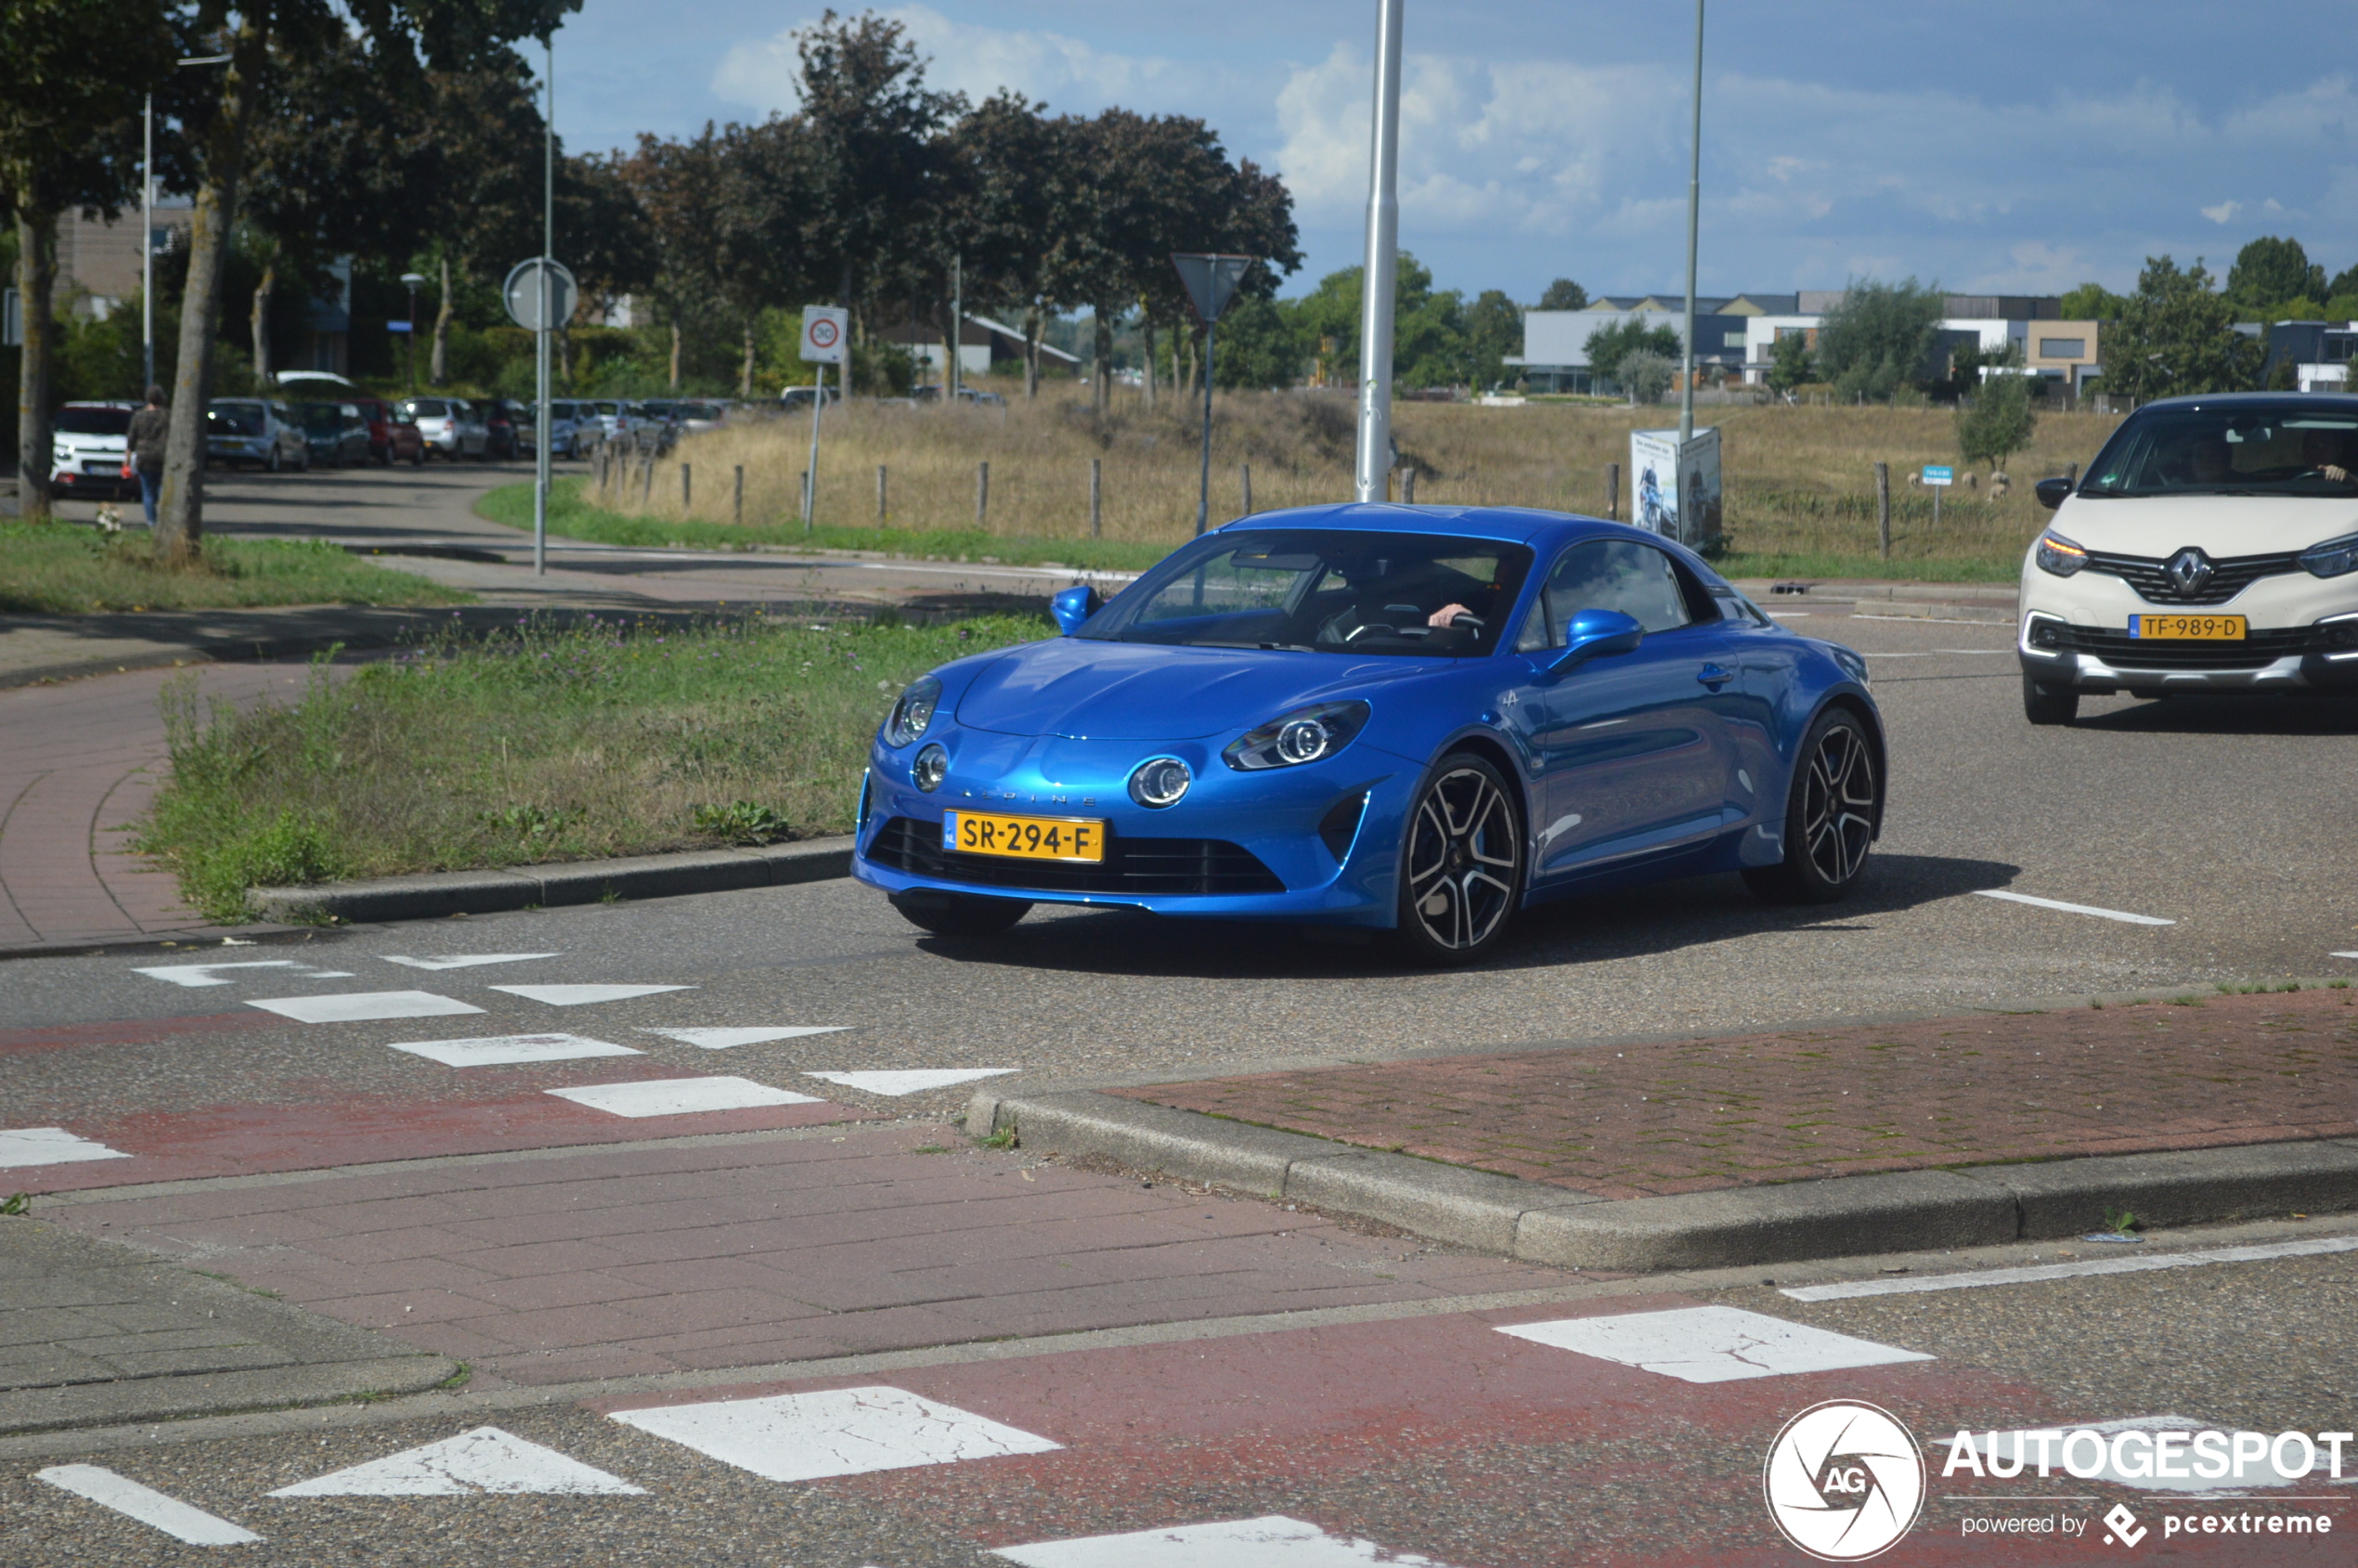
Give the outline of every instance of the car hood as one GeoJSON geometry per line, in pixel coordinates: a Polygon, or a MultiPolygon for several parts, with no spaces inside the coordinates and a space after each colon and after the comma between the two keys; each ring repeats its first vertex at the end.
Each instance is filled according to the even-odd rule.
{"type": "Polygon", "coordinates": [[[2324,540],[2358,532],[2358,500],[2347,498],[2194,496],[2092,498],[2071,496],[2054,514],[2054,531],[2093,551],[2161,559],[2191,545],[2216,558],[2300,551],[2324,540]]]}
{"type": "Polygon", "coordinates": [[[1160,646],[1063,638],[1018,648],[979,670],[958,701],[956,721],[970,728],[1006,733],[1120,740],[1181,740],[1248,729],[1309,701],[1366,693],[1430,668],[1433,661],[1416,659],[1353,660],[1331,654],[1160,646]]]}

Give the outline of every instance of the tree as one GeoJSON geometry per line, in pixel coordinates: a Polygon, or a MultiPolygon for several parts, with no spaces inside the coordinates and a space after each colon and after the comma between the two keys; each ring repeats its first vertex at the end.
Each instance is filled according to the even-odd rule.
{"type": "Polygon", "coordinates": [[[2261,236],[2242,247],[2227,276],[2226,294],[2251,314],[2274,318],[2310,311],[2298,308],[2300,302],[2307,302],[2312,309],[2320,308],[2329,294],[2324,267],[2311,264],[2298,240],[2261,236]]]}
{"type": "Polygon", "coordinates": [[[1471,379],[1475,386],[1493,387],[1509,379],[1505,358],[1521,354],[1522,346],[1522,311],[1503,291],[1492,290],[1482,292],[1466,313],[1466,334],[1473,373],[1471,379]]]}
{"type": "Polygon", "coordinates": [[[2028,447],[2036,422],[2031,398],[2031,376],[2009,367],[1983,379],[1971,395],[1961,401],[1956,428],[1961,457],[1967,463],[1987,460],[1994,473],[2002,471],[2005,462],[2014,453],[2028,447]]]}
{"type": "MultiPolygon", "coordinates": [[[[1434,292],[1432,271],[1406,251],[1398,253],[1395,272],[1393,380],[1412,385],[1447,384],[1469,376],[1462,299],[1453,292],[1434,292]]],[[[1331,363],[1355,369],[1360,357],[1360,319],[1364,287],[1362,267],[1354,266],[1326,275],[1312,293],[1292,304],[1290,312],[1302,351],[1330,354],[1331,363]],[[1331,342],[1331,352],[1319,345],[1331,342]]]]}
{"type": "MultiPolygon", "coordinates": [[[[510,42],[527,36],[546,38],[579,0],[473,0],[462,6],[445,0],[354,0],[343,7],[325,0],[196,0],[188,18],[201,32],[218,39],[231,58],[220,76],[211,113],[190,130],[196,173],[188,275],[180,322],[180,343],[156,543],[160,556],[189,564],[201,550],[205,400],[214,366],[222,280],[245,169],[249,137],[269,105],[272,60],[288,50],[318,49],[343,34],[348,15],[380,70],[395,74],[415,70],[421,60],[445,71],[472,69],[498,57],[510,42]]],[[[104,25],[64,32],[74,42],[110,32],[104,25]]]]}
{"type": "Polygon", "coordinates": [[[528,67],[512,50],[501,49],[474,70],[434,72],[428,80],[422,115],[424,136],[409,172],[413,201],[421,194],[428,264],[437,274],[439,298],[432,342],[429,381],[441,385],[448,376],[447,337],[457,317],[456,292],[469,284],[504,275],[509,266],[541,251],[542,151],[546,131],[528,67]]]}
{"type": "Polygon", "coordinates": [[[1842,399],[1888,400],[1899,387],[1923,383],[1930,369],[1928,362],[1946,304],[1937,285],[1924,287],[1911,278],[1895,285],[1854,280],[1836,307],[1824,316],[1814,352],[1821,375],[1833,380],[1842,399]]]}
{"type": "Polygon", "coordinates": [[[54,299],[59,214],[71,208],[93,207],[111,213],[136,185],[139,96],[170,77],[175,44],[161,7],[103,0],[0,0],[0,60],[6,60],[10,90],[0,97],[0,204],[14,216],[18,240],[16,274],[23,322],[19,393],[19,512],[29,522],[50,516],[52,377],[57,343],[54,299]]]}
{"type": "Polygon", "coordinates": [[[1215,376],[1216,385],[1235,389],[1276,389],[1290,385],[1300,375],[1305,350],[1282,305],[1267,298],[1249,297],[1234,301],[1221,318],[1215,376]]]}
{"type": "Polygon", "coordinates": [[[870,288],[888,278],[904,259],[910,241],[903,215],[921,202],[932,170],[932,137],[966,110],[963,95],[932,91],[924,84],[926,63],[906,39],[904,24],[872,13],[846,20],[831,9],[797,35],[801,118],[810,138],[812,209],[806,240],[819,276],[836,276],[838,305],[850,308],[861,304],[863,272],[870,288]]]}
{"type": "Polygon", "coordinates": [[[1616,367],[1616,375],[1625,387],[1632,405],[1650,405],[1657,402],[1666,394],[1677,373],[1678,362],[1650,347],[1640,347],[1622,353],[1616,367]]]}
{"type": "Polygon", "coordinates": [[[1644,316],[1633,315],[1592,331],[1586,344],[1592,378],[1622,382],[1623,361],[1628,355],[1640,352],[1650,353],[1675,364],[1683,353],[1678,331],[1665,322],[1648,327],[1644,316]]]}
{"type": "Polygon", "coordinates": [[[2148,259],[2119,321],[2107,331],[2104,353],[2105,390],[2141,401],[2168,396],[2250,389],[2265,353],[2260,343],[2235,330],[2235,303],[2211,288],[2214,280],[2200,260],[2183,272],[2169,255],[2148,259]]]}
{"type": "Polygon", "coordinates": [[[2100,284],[2092,281],[2083,283],[2062,296],[2059,307],[2060,317],[2068,320],[2092,320],[2103,322],[2118,320],[2128,304],[2126,299],[2106,290],[2100,284]]]}
{"type": "Polygon", "coordinates": [[[1816,378],[1816,369],[1807,335],[1801,330],[1781,331],[1770,346],[1770,366],[1767,375],[1768,385],[1778,394],[1786,394],[1816,378]]]}
{"type": "Polygon", "coordinates": [[[1549,311],[1576,311],[1587,308],[1589,297],[1584,287],[1567,277],[1552,280],[1533,308],[1549,311]]]}

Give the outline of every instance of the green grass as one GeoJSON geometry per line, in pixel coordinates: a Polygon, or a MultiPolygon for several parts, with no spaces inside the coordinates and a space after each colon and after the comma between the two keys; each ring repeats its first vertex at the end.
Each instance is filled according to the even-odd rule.
{"type": "Polygon", "coordinates": [[[320,543],[221,539],[206,540],[200,567],[186,572],[158,565],[146,534],[107,534],[71,525],[0,524],[0,613],[62,614],[131,610],[171,610],[330,603],[381,605],[472,603],[473,596],[417,576],[357,561],[338,547],[320,543]]]}
{"type": "MultiPolygon", "coordinates": [[[[1136,571],[1150,566],[1170,552],[1170,546],[1116,540],[995,535],[979,530],[925,530],[822,525],[808,531],[797,525],[735,525],[702,520],[632,516],[603,510],[583,500],[584,479],[576,477],[552,482],[548,519],[551,534],[587,541],[635,547],[669,546],[719,550],[744,550],[758,547],[875,551],[918,559],[1017,565],[1057,564],[1079,569],[1136,571]]],[[[488,520],[524,530],[533,526],[533,486],[524,482],[487,491],[476,503],[477,513],[488,520]]]]}
{"type": "Polygon", "coordinates": [[[247,888],[769,842],[849,831],[870,737],[902,684],[953,656],[1047,635],[1045,620],[1000,616],[931,628],[894,624],[824,626],[749,619],[689,630],[602,620],[567,630],[534,623],[475,643],[451,639],[391,661],[337,671],[322,657],[300,699],[245,711],[223,703],[201,709],[192,680],[167,689],[164,701],[173,771],[141,827],[137,847],[175,872],[188,901],[215,921],[242,919],[247,888]]]}

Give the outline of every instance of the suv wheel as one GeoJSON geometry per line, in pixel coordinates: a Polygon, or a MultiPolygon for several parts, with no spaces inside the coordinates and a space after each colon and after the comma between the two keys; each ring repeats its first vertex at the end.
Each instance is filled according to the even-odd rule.
{"type": "Polygon", "coordinates": [[[2079,703],[2079,693],[2075,688],[2048,686],[2038,681],[2028,672],[2023,677],[2023,701],[2026,719],[2030,724],[2043,726],[2069,725],[2075,722],[2079,703]]]}

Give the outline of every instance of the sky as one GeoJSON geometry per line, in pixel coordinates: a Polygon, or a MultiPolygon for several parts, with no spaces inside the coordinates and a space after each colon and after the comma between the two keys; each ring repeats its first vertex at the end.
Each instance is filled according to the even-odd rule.
{"type": "MultiPolygon", "coordinates": [[[[2259,14],[2202,0],[1992,0],[1935,6],[1874,0],[1716,5],[1706,19],[1699,292],[1786,292],[1911,276],[1959,292],[2059,292],[2090,279],[2125,292],[2147,256],[2204,257],[2221,274],[2250,238],[2291,234],[2332,274],[2358,263],[2358,17],[2344,0],[2281,0],[2259,14]]],[[[1535,300],[1551,279],[1570,276],[1596,294],[1677,291],[1682,286],[1694,9],[1662,0],[1406,0],[1400,239],[1449,288],[1535,300]]],[[[1231,151],[1279,173],[1294,195],[1306,262],[1280,292],[1295,295],[1360,256],[1367,198],[1375,0],[1192,0],[1183,6],[1122,0],[933,0],[875,7],[902,21],[930,63],[928,83],[980,97],[1004,85],[1077,114],[1112,106],[1204,118],[1231,151]]],[[[818,4],[588,0],[557,36],[557,127],[571,149],[597,149],[794,109],[795,30],[818,19],[818,4]]]]}

